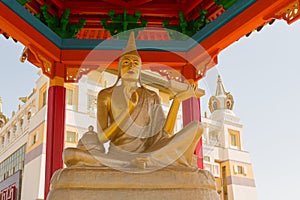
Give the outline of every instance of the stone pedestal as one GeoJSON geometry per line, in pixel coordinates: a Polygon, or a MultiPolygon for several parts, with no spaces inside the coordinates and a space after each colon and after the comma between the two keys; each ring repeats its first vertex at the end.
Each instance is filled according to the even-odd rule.
{"type": "Polygon", "coordinates": [[[156,199],[161,200],[215,200],[219,199],[216,189],[214,177],[207,171],[201,170],[192,170],[188,169],[184,170],[172,169],[167,169],[167,168],[145,173],[130,173],[107,168],[101,168],[99,167],[87,168],[72,167],[59,170],[53,175],[51,182],[51,190],[48,196],[47,200],[117,200],[152,200],[156,199]]]}

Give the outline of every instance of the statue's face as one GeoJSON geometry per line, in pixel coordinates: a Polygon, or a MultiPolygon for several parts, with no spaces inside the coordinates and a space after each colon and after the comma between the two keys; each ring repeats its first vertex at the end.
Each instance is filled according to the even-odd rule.
{"type": "Polygon", "coordinates": [[[121,71],[120,76],[121,74],[122,79],[131,80],[138,80],[140,73],[141,64],[141,60],[139,56],[127,54],[126,56],[126,54],[120,58],[121,71]]]}

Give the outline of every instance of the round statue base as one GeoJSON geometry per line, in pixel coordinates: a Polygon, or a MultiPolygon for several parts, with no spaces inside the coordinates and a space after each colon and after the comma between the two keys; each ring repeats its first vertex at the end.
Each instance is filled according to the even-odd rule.
{"type": "Polygon", "coordinates": [[[174,169],[167,169],[167,168],[145,173],[131,173],[115,170],[108,168],[99,168],[101,167],[86,168],[72,167],[59,170],[53,175],[51,182],[51,190],[48,196],[47,200],[116,200],[122,199],[127,200],[151,200],[155,199],[174,200],[215,200],[219,199],[216,189],[214,177],[207,171],[203,170],[194,170],[188,169],[184,170],[174,169]]]}

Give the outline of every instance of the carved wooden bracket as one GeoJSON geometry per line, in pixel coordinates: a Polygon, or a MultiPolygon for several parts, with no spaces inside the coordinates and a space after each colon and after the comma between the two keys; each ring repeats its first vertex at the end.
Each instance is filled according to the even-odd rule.
{"type": "Polygon", "coordinates": [[[295,2],[290,3],[285,7],[275,14],[276,18],[280,19],[284,19],[289,24],[291,24],[300,18],[300,1],[298,0],[293,1],[295,2]]]}

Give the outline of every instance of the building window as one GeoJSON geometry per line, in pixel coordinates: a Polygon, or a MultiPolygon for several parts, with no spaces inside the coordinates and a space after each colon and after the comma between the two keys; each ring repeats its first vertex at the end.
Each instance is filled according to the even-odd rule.
{"type": "Polygon", "coordinates": [[[236,147],[237,145],[237,138],[235,134],[230,134],[230,136],[231,146],[232,146],[236,147]]]}
{"type": "Polygon", "coordinates": [[[215,100],[213,103],[213,109],[214,111],[217,110],[218,106],[218,104],[215,100]]]}
{"type": "Polygon", "coordinates": [[[240,132],[236,130],[228,129],[229,137],[229,146],[232,148],[237,149],[241,149],[240,136],[240,132]]]}
{"type": "Polygon", "coordinates": [[[210,157],[208,156],[204,156],[204,161],[209,162],[210,162],[210,157]]]}
{"type": "Polygon", "coordinates": [[[31,111],[28,111],[27,116],[27,120],[30,120],[31,118],[31,111]]]}
{"type": "Polygon", "coordinates": [[[66,142],[75,143],[77,142],[76,136],[76,132],[68,131],[66,133],[66,142]]]}
{"type": "Polygon", "coordinates": [[[16,133],[17,127],[15,123],[13,126],[13,133],[16,133]]]}
{"type": "Polygon", "coordinates": [[[232,107],[230,100],[227,100],[226,103],[226,107],[227,109],[231,109],[232,107]]]}
{"type": "Polygon", "coordinates": [[[219,141],[218,136],[219,135],[215,132],[211,132],[209,135],[209,138],[210,144],[215,145],[217,145],[219,141]]]}
{"type": "Polygon", "coordinates": [[[66,92],[66,99],[67,105],[73,105],[73,90],[69,89],[67,89],[66,92]]]}
{"type": "Polygon", "coordinates": [[[238,165],[234,165],[234,173],[237,174],[243,175],[244,173],[244,166],[238,165]]]}
{"type": "Polygon", "coordinates": [[[20,119],[20,125],[22,128],[24,121],[24,117],[23,115],[20,119]]]}
{"type": "Polygon", "coordinates": [[[90,111],[91,109],[95,109],[96,105],[96,97],[94,95],[88,94],[88,95],[87,110],[90,111]]]}
{"type": "Polygon", "coordinates": [[[243,167],[242,166],[238,166],[238,174],[243,174],[243,167]]]}
{"type": "Polygon", "coordinates": [[[214,173],[213,173],[215,177],[220,177],[220,166],[218,165],[214,165],[214,168],[213,166],[214,173]]]}
{"type": "Polygon", "coordinates": [[[38,139],[38,133],[36,133],[32,135],[31,141],[31,145],[35,145],[33,144],[37,143],[38,139]]]}
{"type": "Polygon", "coordinates": [[[28,142],[29,146],[31,146],[37,143],[38,142],[39,132],[39,131],[32,133],[29,135],[29,139],[28,142]]]}
{"type": "Polygon", "coordinates": [[[24,167],[24,163],[25,155],[26,145],[23,146],[13,153],[2,162],[0,164],[0,182],[14,174],[16,171],[20,170],[23,172],[24,167]]]}
{"type": "Polygon", "coordinates": [[[42,106],[43,108],[46,104],[47,100],[47,94],[45,90],[42,95],[42,106]]]}
{"type": "Polygon", "coordinates": [[[43,108],[46,104],[47,102],[47,93],[46,88],[47,90],[47,86],[46,84],[42,86],[39,91],[39,102],[38,106],[39,104],[39,109],[43,108]]]}
{"type": "Polygon", "coordinates": [[[10,131],[8,131],[7,134],[7,141],[9,142],[10,141],[10,137],[11,137],[10,131]]]}
{"type": "Polygon", "coordinates": [[[33,139],[33,143],[34,145],[37,141],[37,137],[36,134],[34,134],[33,139]]]}

